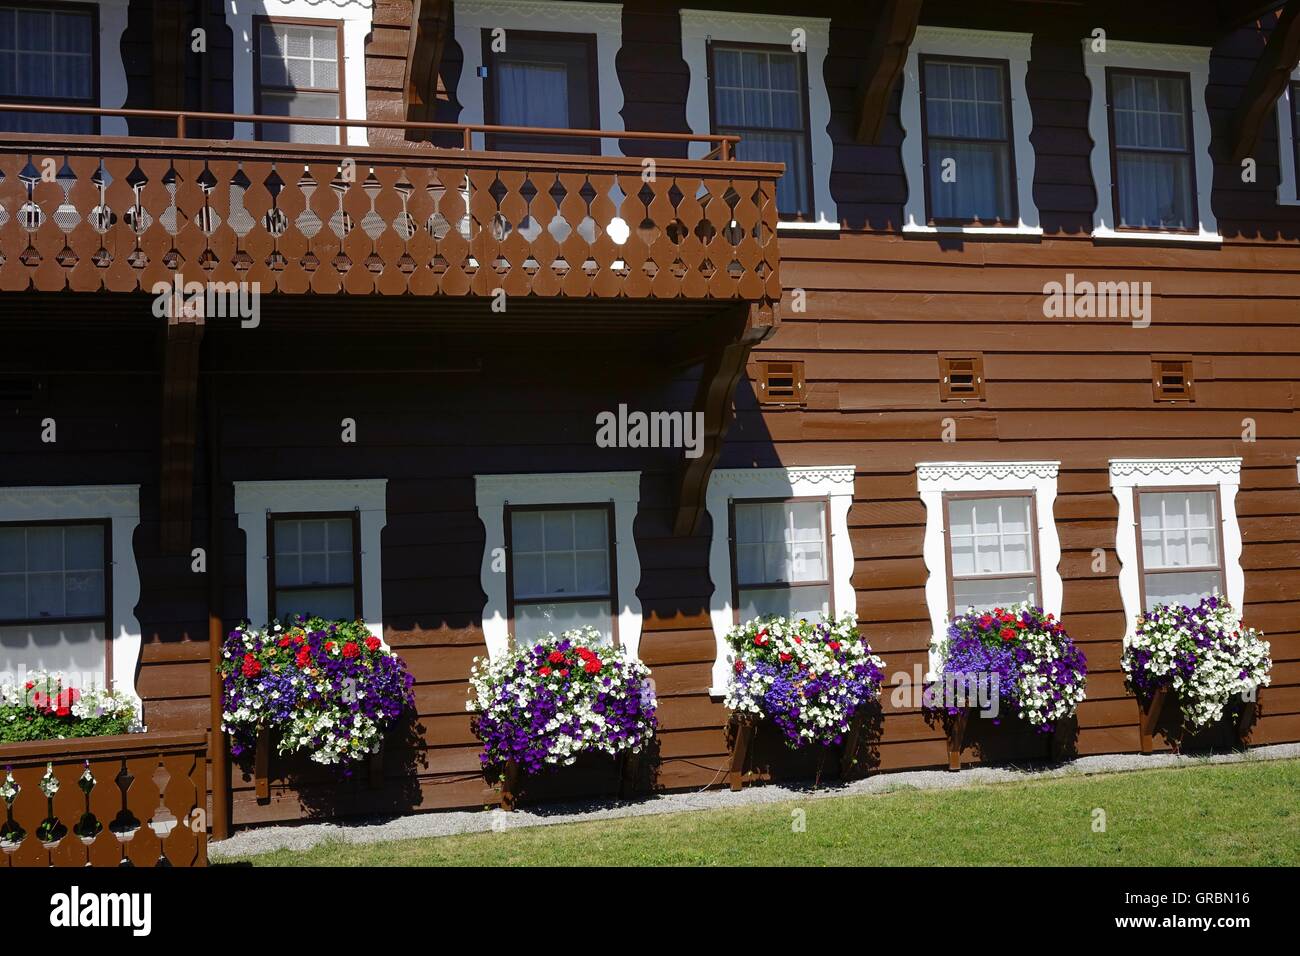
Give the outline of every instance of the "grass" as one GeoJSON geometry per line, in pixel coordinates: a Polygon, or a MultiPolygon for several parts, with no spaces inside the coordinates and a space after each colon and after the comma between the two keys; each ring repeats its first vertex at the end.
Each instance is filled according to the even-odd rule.
{"type": "Polygon", "coordinates": [[[580,823],[364,845],[331,842],[303,852],[279,851],[247,859],[258,866],[797,865],[1051,865],[1190,866],[1213,865],[1296,866],[1300,861],[1300,760],[1198,766],[1083,777],[1077,776],[940,791],[900,789],[884,794],[798,800],[786,803],[580,823]],[[1105,832],[1093,830],[1098,810],[1104,811],[1105,832]],[[803,811],[806,829],[796,833],[797,811],[803,811]]]}

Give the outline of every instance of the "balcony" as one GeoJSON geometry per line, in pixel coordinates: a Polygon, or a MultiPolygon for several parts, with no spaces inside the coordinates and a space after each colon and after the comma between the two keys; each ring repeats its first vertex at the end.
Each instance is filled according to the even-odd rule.
{"type": "Polygon", "coordinates": [[[732,161],[735,137],[566,131],[372,121],[337,121],[335,125],[457,132],[467,148],[476,134],[523,133],[624,140],[709,140],[713,151],[703,160],[621,157],[396,147],[325,146],[183,138],[187,122],[285,122],[285,118],[133,110],[40,109],[175,121],[177,138],[111,138],[55,134],[0,134],[0,291],[139,292],[182,275],[186,281],[258,283],[262,293],[368,296],[534,297],[752,303],[768,314],[780,295],[775,188],[781,165],[732,161]]]}

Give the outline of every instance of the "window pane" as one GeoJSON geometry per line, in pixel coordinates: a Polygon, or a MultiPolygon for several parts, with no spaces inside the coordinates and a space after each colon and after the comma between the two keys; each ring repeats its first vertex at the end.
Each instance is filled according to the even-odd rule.
{"type": "Polygon", "coordinates": [[[818,501],[802,502],[773,502],[739,503],[735,504],[737,580],[741,584],[775,583],[825,580],[828,576],[826,550],[825,503],[818,501]]]}
{"type": "MultiPolygon", "coordinates": [[[[288,116],[312,118],[339,118],[338,99],[337,94],[262,92],[262,112],[269,116],[288,116]]],[[[325,144],[336,144],[338,140],[338,129],[334,127],[280,124],[262,123],[262,138],[268,141],[325,144]]]]}
{"type": "Polygon", "coordinates": [[[99,525],[87,525],[83,526],[70,526],[65,529],[65,545],[66,567],[70,569],[102,569],[105,555],[104,527],[99,525]]]}
{"type": "Polygon", "coordinates": [[[322,589],[286,591],[277,592],[275,605],[279,618],[283,621],[292,619],[297,614],[307,617],[317,616],[330,620],[353,620],[355,612],[355,597],[352,588],[320,588],[322,589]]]}
{"type": "Polygon", "coordinates": [[[953,585],[954,601],[953,614],[964,613],[967,608],[972,606],[977,610],[986,610],[996,607],[1006,607],[1012,604],[1025,601],[1038,605],[1037,585],[1033,577],[1017,579],[1000,579],[986,580],[974,579],[956,580],[953,585]]]}
{"type": "Polygon", "coordinates": [[[27,567],[29,571],[62,570],[64,566],[63,555],[63,527],[32,527],[27,529],[27,567]]]}
{"type": "Polygon", "coordinates": [[[966,143],[950,140],[932,138],[929,143],[928,164],[928,178],[933,219],[991,222],[1009,222],[1012,218],[1012,179],[1009,147],[1003,143],[966,143]],[[945,177],[945,168],[951,171],[945,177]]]}
{"type": "Polygon", "coordinates": [[[497,116],[499,125],[505,125],[565,128],[570,127],[568,66],[561,62],[528,62],[503,60],[496,67],[497,116]]]}
{"type": "Polygon", "coordinates": [[[1194,492],[1144,492],[1139,494],[1139,505],[1144,567],[1153,568],[1219,566],[1217,492],[1198,491],[1194,492]]]}
{"type": "Polygon", "coordinates": [[[62,571],[52,573],[32,573],[27,576],[27,594],[29,618],[65,616],[65,597],[62,571]]]}
{"type": "Polygon", "coordinates": [[[513,586],[515,599],[535,598],[547,595],[606,594],[610,592],[608,529],[607,512],[601,508],[557,511],[512,511],[511,516],[513,586]]]}
{"type": "Polygon", "coordinates": [[[24,574],[15,574],[5,573],[0,575],[0,620],[22,620],[28,617],[26,608],[27,604],[26,579],[24,574]]]}
{"type": "Polygon", "coordinates": [[[66,675],[69,685],[81,688],[104,687],[105,649],[105,629],[102,622],[43,625],[29,627],[0,627],[0,680],[21,679],[28,671],[45,670],[66,675]]]}
{"type": "Polygon", "coordinates": [[[954,499],[948,500],[949,538],[954,576],[1030,572],[1034,570],[1031,534],[1035,532],[1031,514],[1032,499],[1026,495],[1000,498],[954,499]]]}
{"type": "Polygon", "coordinates": [[[512,511],[511,516],[511,531],[512,547],[515,552],[533,552],[542,550],[542,513],[534,511],[512,511]]]}
{"type": "Polygon", "coordinates": [[[1145,609],[1150,610],[1158,604],[1174,604],[1194,606],[1204,597],[1223,594],[1223,577],[1220,571],[1146,574],[1144,579],[1146,599],[1145,609]]]}
{"type": "Polygon", "coordinates": [[[517,646],[528,646],[549,633],[559,634],[566,630],[589,625],[596,628],[603,636],[606,643],[612,642],[612,614],[610,601],[598,602],[582,602],[551,604],[530,604],[516,605],[514,609],[514,637],[517,646]]]}
{"type": "Polygon", "coordinates": [[[65,575],[65,594],[66,614],[70,617],[86,617],[104,614],[104,575],[101,570],[88,571],[70,572],[65,575]]]}
{"type": "Polygon", "coordinates": [[[563,549],[571,550],[574,546],[574,513],[569,511],[555,511],[553,512],[543,512],[544,544],[547,552],[563,549]]]}
{"type": "Polygon", "coordinates": [[[760,616],[776,615],[796,619],[802,618],[814,620],[829,613],[829,588],[825,586],[740,590],[738,596],[738,610],[741,622],[760,616]]]}
{"type": "Polygon", "coordinates": [[[0,573],[14,571],[26,571],[26,546],[24,529],[19,527],[0,527],[0,573]]]}

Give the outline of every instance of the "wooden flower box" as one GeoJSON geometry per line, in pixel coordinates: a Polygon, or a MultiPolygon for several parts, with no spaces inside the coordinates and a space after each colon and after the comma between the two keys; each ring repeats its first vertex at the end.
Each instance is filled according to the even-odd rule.
{"type": "MultiPolygon", "coordinates": [[[[1152,754],[1154,747],[1154,736],[1162,716],[1176,698],[1167,687],[1159,687],[1148,701],[1138,699],[1139,717],[1140,751],[1145,755],[1152,754]]],[[[1250,729],[1255,719],[1257,704],[1256,699],[1241,699],[1241,711],[1234,717],[1230,709],[1223,718],[1228,725],[1229,734],[1237,747],[1247,747],[1250,729]]],[[[1171,741],[1175,753],[1181,749],[1182,739],[1181,734],[1178,739],[1171,741]]]]}
{"type": "MultiPolygon", "coordinates": [[[[972,708],[960,708],[956,715],[946,714],[944,718],[948,769],[955,772],[962,769],[962,751],[966,745],[972,708]]],[[[1049,748],[1050,759],[1054,762],[1059,762],[1065,759],[1069,752],[1077,729],[1077,719],[1072,716],[1056,722],[1050,739],[1049,748]]]]}
{"type": "MultiPolygon", "coordinates": [[[[258,731],[254,753],[254,790],[257,803],[268,804],[270,800],[270,760],[273,750],[270,731],[267,727],[258,731]]],[[[370,755],[366,761],[368,784],[371,789],[381,789],[384,783],[384,772],[383,749],[370,755]]]]}
{"type": "MultiPolygon", "coordinates": [[[[518,762],[512,760],[505,763],[502,772],[499,802],[500,809],[510,812],[515,811],[527,777],[518,762]]],[[[617,758],[618,764],[619,785],[617,795],[619,800],[628,800],[634,796],[640,771],[642,754],[629,751],[625,751],[617,758]]]]}
{"type": "MultiPolygon", "coordinates": [[[[731,791],[742,790],[748,761],[753,751],[754,740],[761,722],[750,715],[735,715],[732,720],[732,748],[727,779],[731,791]]],[[[855,755],[861,742],[867,715],[860,709],[851,720],[849,728],[845,736],[838,765],[838,775],[841,780],[848,779],[853,769],[855,755]]],[[[817,775],[820,781],[820,768],[817,775]]],[[[832,748],[822,748],[826,751],[832,748]]]]}

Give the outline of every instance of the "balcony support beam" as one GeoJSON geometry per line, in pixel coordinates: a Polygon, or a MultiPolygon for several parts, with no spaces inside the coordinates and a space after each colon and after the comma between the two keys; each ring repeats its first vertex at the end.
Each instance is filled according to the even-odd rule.
{"type": "MultiPolygon", "coordinates": [[[[438,89],[438,77],[440,64],[450,27],[450,0],[413,0],[412,19],[406,66],[405,117],[408,122],[434,122],[438,89]]],[[[419,131],[407,130],[406,139],[422,139],[428,135],[419,131]]]]}
{"type": "Polygon", "coordinates": [[[1273,111],[1276,103],[1289,81],[1292,72],[1300,61],[1300,0],[1288,0],[1267,40],[1263,51],[1256,61],[1253,71],[1244,88],[1233,117],[1230,140],[1234,162],[1241,163],[1254,151],[1261,128],[1273,111]]]}
{"type": "Polygon", "coordinates": [[[676,507],[674,521],[674,535],[693,535],[699,531],[706,508],[706,496],[710,477],[720,456],[723,442],[734,413],[734,394],[753,347],[771,335],[777,327],[775,305],[769,302],[742,303],[728,310],[717,320],[705,354],[692,412],[702,413],[703,421],[701,454],[695,458],[683,457],[676,482],[676,507]]]}
{"type": "Polygon", "coordinates": [[[204,330],[204,318],[180,315],[168,317],[164,335],[162,395],[160,501],[160,544],[163,554],[187,554],[192,548],[192,518],[195,445],[198,411],[197,407],[199,354],[204,330]]]}
{"type": "Polygon", "coordinates": [[[868,144],[877,143],[896,83],[903,71],[919,19],[922,0],[884,0],[871,35],[871,41],[858,90],[858,110],[856,134],[858,142],[868,144]]]}

